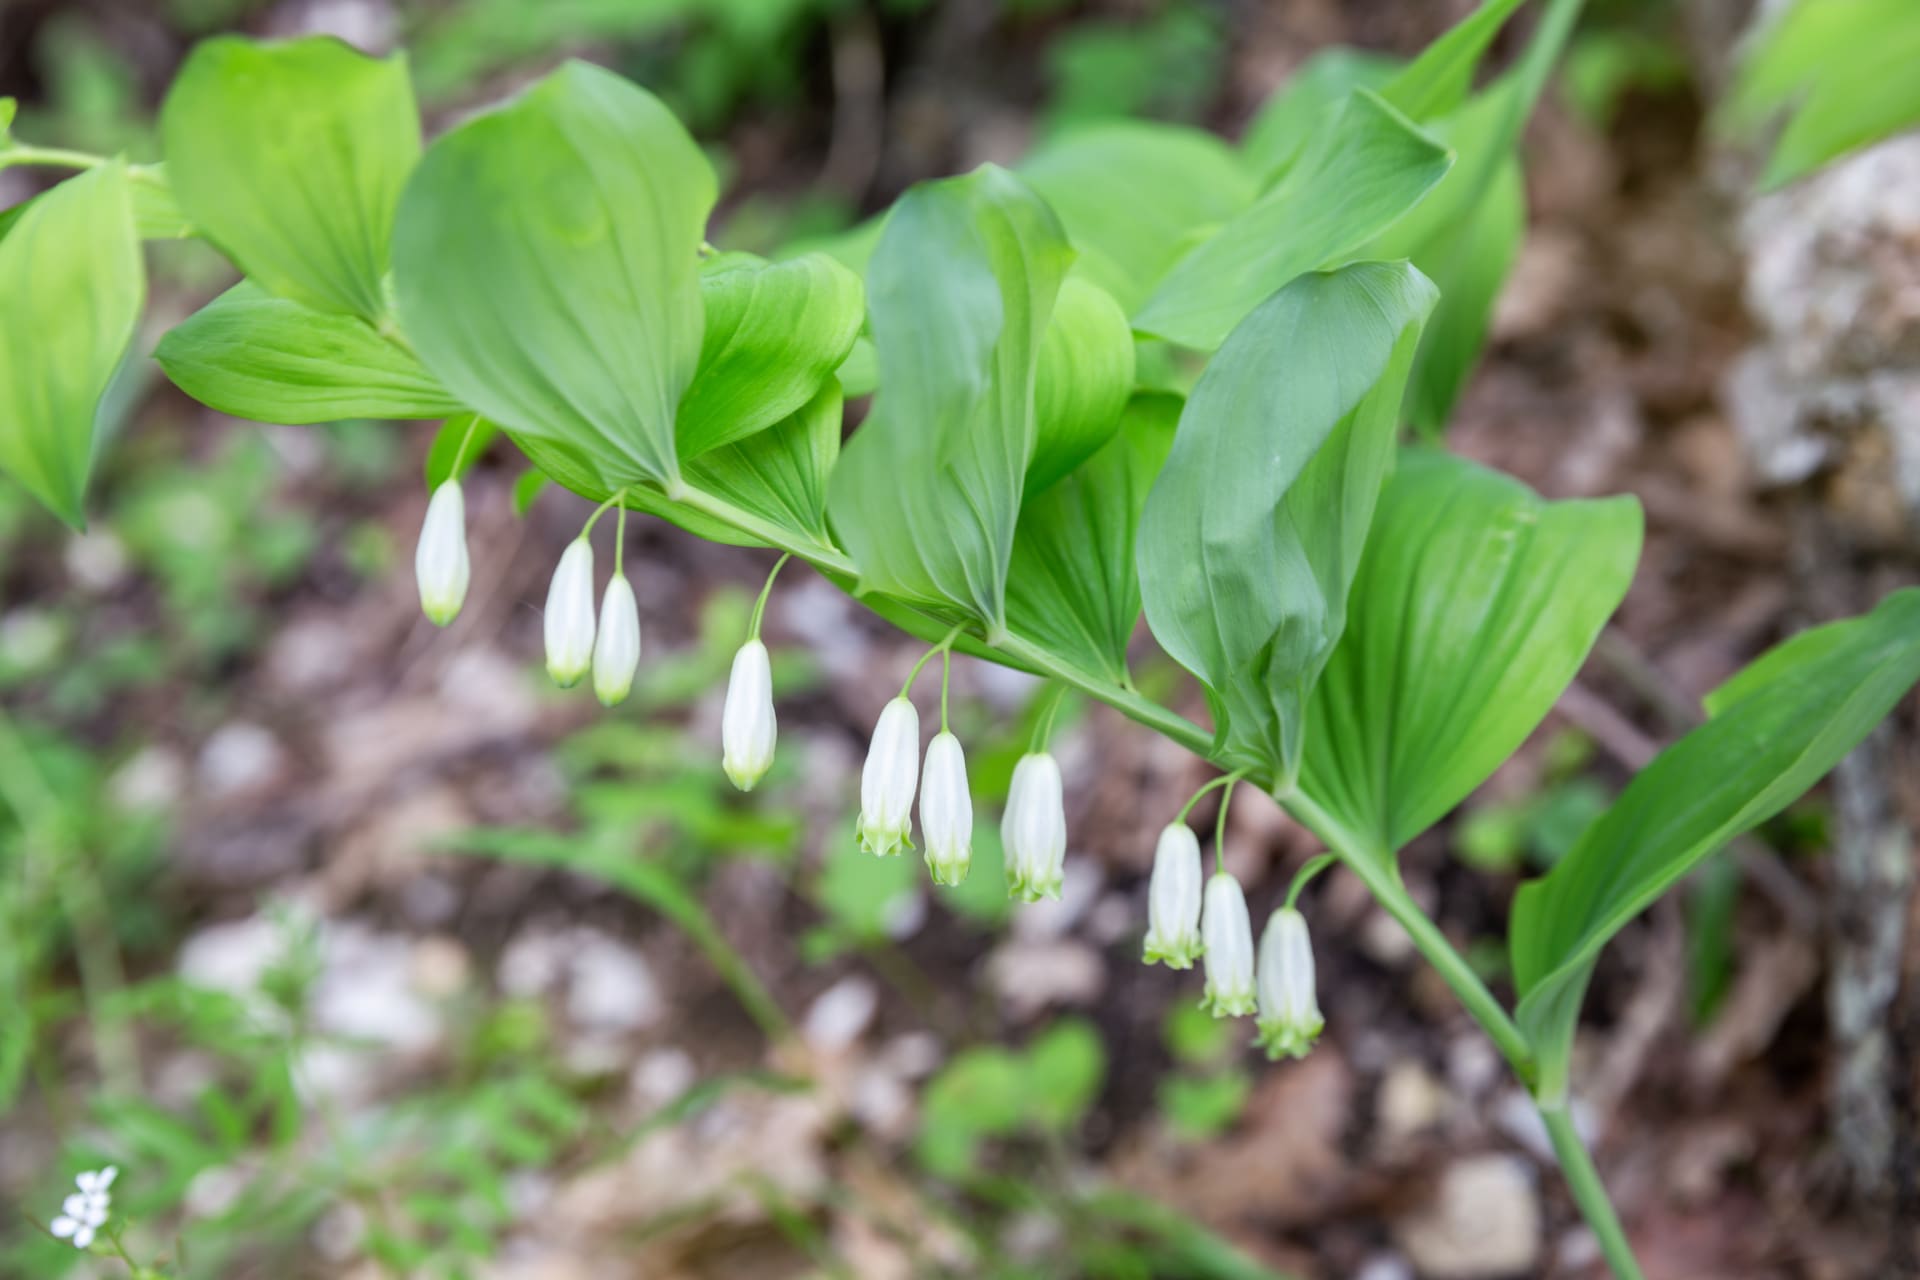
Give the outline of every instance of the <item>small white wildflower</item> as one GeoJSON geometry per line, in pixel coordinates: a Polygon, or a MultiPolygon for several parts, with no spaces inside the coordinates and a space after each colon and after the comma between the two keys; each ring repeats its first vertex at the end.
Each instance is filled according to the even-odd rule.
{"type": "Polygon", "coordinates": [[[919,763],[919,728],[917,711],[904,695],[889,701],[878,719],[863,769],[861,784],[861,809],[856,829],[863,850],[882,856],[894,854],[903,847],[911,848],[911,816],[919,763]]]}
{"type": "Polygon", "coordinates": [[[641,653],[641,632],[636,600],[630,584],[622,574],[615,574],[610,580],[603,596],[592,660],[593,687],[602,705],[612,707],[625,700],[631,690],[641,653]]]}
{"type": "Polygon", "coordinates": [[[1259,1009],[1258,1042],[1272,1058],[1306,1056],[1325,1025],[1316,1000],[1314,959],[1306,921],[1297,909],[1283,907],[1272,913],[1259,943],[1257,984],[1259,1009]]]}
{"type": "Polygon", "coordinates": [[[926,860],[935,884],[953,886],[964,882],[970,868],[973,815],[962,747],[955,735],[944,730],[931,741],[926,756],[921,791],[920,810],[921,826],[926,842],[926,860]]]}
{"type": "Polygon", "coordinates": [[[570,688],[588,672],[594,648],[595,629],[592,546],[584,537],[574,539],[563,554],[550,585],[544,616],[544,630],[547,670],[560,688],[570,688]]]}
{"type": "Polygon", "coordinates": [[[77,1191],[64,1199],[61,1212],[48,1226],[54,1236],[71,1241],[76,1249],[87,1250],[109,1217],[111,1202],[110,1189],[117,1174],[117,1167],[109,1165],[100,1170],[79,1173],[75,1180],[77,1191]]]}
{"type": "Polygon", "coordinates": [[[1202,952],[1200,925],[1203,886],[1201,853],[1195,833],[1183,822],[1173,822],[1162,830],[1158,842],[1149,885],[1149,928],[1145,939],[1143,959],[1148,965],[1159,961],[1174,969],[1189,969],[1202,952]]]}
{"type": "Polygon", "coordinates": [[[776,717],[773,703],[769,654],[764,644],[756,638],[744,643],[733,660],[722,716],[723,768],[730,780],[742,791],[751,791],[773,762],[776,738],[776,717]]]}
{"type": "Polygon", "coordinates": [[[449,479],[440,483],[431,497],[416,548],[416,576],[423,613],[437,626],[446,626],[458,615],[469,587],[470,569],[464,518],[463,489],[457,480],[449,479]]]}
{"type": "Polygon", "coordinates": [[[1061,896],[1066,835],[1061,775],[1057,763],[1048,752],[1024,754],[1015,766],[1001,828],[1005,855],[1009,895],[1028,902],[1061,896]]]}
{"type": "Polygon", "coordinates": [[[1242,889],[1235,877],[1220,870],[1209,879],[1205,889],[1202,929],[1204,943],[1206,979],[1202,1005],[1217,1017],[1242,1016],[1256,1012],[1254,956],[1249,915],[1242,889]]]}

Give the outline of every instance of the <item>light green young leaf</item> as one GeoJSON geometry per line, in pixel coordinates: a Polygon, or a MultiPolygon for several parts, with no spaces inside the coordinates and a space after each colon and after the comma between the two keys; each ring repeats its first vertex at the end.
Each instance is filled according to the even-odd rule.
{"type": "Polygon", "coordinates": [[[1070,277],[1062,285],[1043,338],[1035,374],[1034,409],[1036,436],[1023,491],[1030,497],[1053,484],[1101,449],[1115,433],[1134,381],[1134,341],[1124,313],[1111,295],[1084,280],[1070,277]]]}
{"type": "Polygon", "coordinates": [[[1457,805],[1526,739],[1570,683],[1631,580],[1641,543],[1641,513],[1632,498],[1548,503],[1509,477],[1442,453],[1417,449],[1404,454],[1386,491],[1352,592],[1347,629],[1312,696],[1302,789],[1368,851],[1385,860],[1457,805]]]}
{"type": "Polygon", "coordinates": [[[758,432],[789,416],[812,399],[846,357],[864,321],[864,301],[859,277],[823,254],[812,254],[773,264],[746,254],[727,254],[704,264],[699,281],[706,322],[698,371],[678,405],[675,433],[679,456],[684,460],[758,432]]]}
{"type": "Polygon", "coordinates": [[[990,164],[966,176],[918,185],[897,203],[868,270],[870,324],[878,356],[881,385],[866,423],[848,444],[829,486],[832,528],[859,567],[862,589],[966,613],[994,631],[1005,626],[1005,578],[1025,476],[1035,446],[1034,379],[1044,333],[1072,254],[1058,221],[1042,200],[1017,177],[990,164]]]}
{"type": "Polygon", "coordinates": [[[1135,330],[1199,350],[1213,351],[1254,307],[1301,273],[1344,260],[1419,204],[1445,174],[1453,160],[1447,149],[1370,91],[1359,90],[1327,108],[1316,121],[1313,144],[1255,204],[1177,262],[1134,317],[1135,330]]]}
{"type": "Polygon", "coordinates": [[[420,129],[404,56],[375,60],[328,36],[272,43],[222,36],[197,45],[170,89],[159,116],[168,183],[185,217],[268,292],[318,310],[344,312],[376,322],[384,310],[383,285],[396,203],[420,152],[420,129]]]}
{"type": "Polygon", "coordinates": [[[429,147],[403,197],[394,235],[394,275],[404,328],[428,368],[461,401],[525,440],[543,440],[570,452],[607,489],[647,480],[672,490],[680,480],[674,440],[676,409],[700,362],[703,326],[697,252],[715,196],[715,179],[704,156],[672,114],[651,94],[605,70],[572,61],[509,102],[460,125],[429,147]]]}
{"type": "Polygon", "coordinates": [[[1209,364],[1182,413],[1172,451],[1149,496],[1136,540],[1146,614],[1161,646],[1208,687],[1219,735],[1235,762],[1267,766],[1283,786],[1297,771],[1307,695],[1345,625],[1347,596],[1382,482],[1392,462],[1398,405],[1422,323],[1436,301],[1432,285],[1407,263],[1361,263],[1300,277],[1249,314],[1209,364]]]}
{"type": "Polygon", "coordinates": [[[65,181],[34,202],[0,242],[0,314],[9,318],[0,328],[0,467],[61,518],[76,529],[84,524],[84,498],[98,443],[98,410],[132,339],[144,299],[145,280],[124,165],[116,161],[65,181]]]}
{"type": "Polygon", "coordinates": [[[176,385],[201,402],[221,412],[262,422],[303,425],[354,418],[409,419],[440,418],[461,408],[411,353],[356,316],[315,310],[265,292],[244,280],[165,335],[154,357],[176,385]]]}
{"type": "Polygon", "coordinates": [[[1484,0],[1481,6],[1437,39],[1380,91],[1383,97],[1413,120],[1424,122],[1454,110],[1468,97],[1479,62],[1504,25],[1527,0],[1484,0]]]}
{"type": "Polygon", "coordinates": [[[1255,186],[1229,147],[1210,134],[1190,128],[1142,122],[1112,122],[1074,130],[1044,143],[1018,170],[1055,210],[1079,256],[1074,271],[1106,289],[1128,313],[1137,308],[1175,260],[1199,239],[1211,233],[1253,203],[1255,186]]]}
{"type": "Polygon", "coordinates": [[[1009,629],[1086,671],[1123,685],[1128,681],[1127,648],[1141,612],[1141,595],[1134,553],[1136,531],[1147,494],[1170,449],[1181,406],[1178,397],[1148,393],[1128,404],[1119,431],[1102,449],[1059,483],[1028,499],[1020,514],[1008,579],[1009,629]]]}
{"type": "Polygon", "coordinates": [[[1248,171],[1260,177],[1262,186],[1268,185],[1305,151],[1325,109],[1357,88],[1380,90],[1401,66],[1396,59],[1336,45],[1316,52],[1270,95],[1254,117],[1240,143],[1242,162],[1248,171]]]}
{"type": "Polygon", "coordinates": [[[1596,959],[1605,944],[1638,914],[1727,841],[1771,818],[1817,783],[1883,719],[1920,678],[1920,589],[1891,594],[1870,614],[1810,630],[1769,651],[1709,699],[1710,720],[1661,752],[1548,876],[1521,888],[1512,918],[1511,951],[1521,999],[1517,1017],[1540,1055],[1545,1091],[1561,1091],[1578,1010],[1596,959]]]}

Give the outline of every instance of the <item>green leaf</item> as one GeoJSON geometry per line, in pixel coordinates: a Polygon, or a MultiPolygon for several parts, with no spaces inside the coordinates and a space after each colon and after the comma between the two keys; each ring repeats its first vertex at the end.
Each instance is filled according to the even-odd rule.
{"type": "Polygon", "coordinates": [[[1128,312],[1138,307],[1180,254],[1253,203],[1255,186],[1229,147],[1210,134],[1190,128],[1141,122],[1117,122],[1073,130],[1047,142],[1020,165],[1019,172],[1053,207],[1079,256],[1074,270],[1110,292],[1128,312]]]}
{"type": "Polygon", "coordinates": [[[1344,260],[1415,207],[1445,174],[1453,159],[1442,145],[1373,93],[1359,90],[1327,108],[1317,120],[1313,145],[1260,200],[1178,261],[1134,318],[1135,329],[1198,350],[1213,351],[1254,307],[1301,273],[1344,260]]]}
{"type": "Polygon", "coordinates": [[[164,336],[154,357],[176,385],[201,402],[221,412],[262,422],[303,425],[357,418],[404,419],[440,418],[461,409],[412,354],[357,316],[315,310],[266,293],[244,280],[164,336]]]}
{"type": "Polygon", "coordinates": [[[458,412],[447,418],[437,433],[429,449],[424,468],[425,487],[430,493],[448,479],[461,479],[480,458],[499,433],[495,425],[470,412],[458,412]]]}
{"type": "Polygon", "coordinates": [[[1433,122],[1430,130],[1457,153],[1461,159],[1424,203],[1362,251],[1370,258],[1409,257],[1440,288],[1440,301],[1427,326],[1409,386],[1407,417],[1421,432],[1434,436],[1444,430],[1458,396],[1481,354],[1496,298],[1517,256],[1525,231],[1527,208],[1513,133],[1525,120],[1513,97],[1517,82],[1507,81],[1500,89],[1481,94],[1455,113],[1433,122]]]}
{"type": "Polygon", "coordinates": [[[1766,653],[1707,700],[1711,719],[1656,756],[1547,877],[1524,886],[1516,899],[1511,937],[1514,972],[1522,997],[1517,1017],[1541,1057],[1543,1089],[1550,1096],[1562,1089],[1577,1013],[1596,958],[1607,942],[1644,909],[1727,841],[1772,817],[1818,782],[1883,719],[1920,678],[1920,588],[1889,595],[1871,614],[1809,630],[1766,653]]]}
{"type": "Polygon", "coordinates": [[[728,254],[707,263],[701,271],[700,289],[705,315],[704,339],[697,372],[678,405],[675,433],[679,456],[684,460],[758,432],[786,418],[811,400],[848,354],[865,318],[860,278],[825,255],[813,254],[774,264],[743,254],[728,254]]]}
{"type": "Polygon", "coordinates": [[[1436,300],[1431,284],[1408,264],[1363,263],[1299,278],[1257,308],[1234,332],[1203,373],[1182,415],[1170,456],[1148,498],[1137,540],[1146,614],[1160,645],[1208,687],[1216,714],[1216,734],[1237,763],[1268,766],[1280,785],[1298,770],[1305,698],[1344,627],[1347,595],[1382,483],[1392,462],[1399,399],[1422,323],[1436,300]]]}
{"type": "Polygon", "coordinates": [[[675,448],[675,413],[700,361],[703,327],[697,252],[716,191],[708,161],[670,112],[654,96],[609,72],[573,61],[511,101],[462,124],[429,147],[403,197],[394,233],[394,275],[404,329],[427,366],[458,399],[516,435],[567,451],[608,490],[647,479],[672,490],[681,475],[675,448]]]}
{"type": "Polygon", "coordinates": [[[1422,122],[1447,113],[1461,104],[1471,91],[1474,74],[1482,57],[1504,25],[1527,0],[1487,0],[1477,9],[1442,35],[1380,91],[1385,99],[1414,120],[1422,122]]]}
{"type": "Polygon", "coordinates": [[[1777,113],[1791,112],[1789,123],[1777,141],[1763,182],[1772,187],[1791,181],[1854,149],[1920,123],[1920,83],[1911,72],[1920,55],[1920,12],[1907,0],[1851,0],[1847,3],[1812,3],[1803,0],[1786,8],[1753,43],[1721,108],[1722,124],[1738,133],[1754,133],[1777,113]]]}
{"type": "Polygon", "coordinates": [[[1005,581],[1025,475],[1035,446],[1034,378],[1045,329],[1072,254],[1057,220],[1041,199],[1016,176],[990,165],[963,177],[918,185],[897,202],[868,269],[870,321],[880,369],[880,387],[866,423],[848,444],[830,485],[829,508],[833,529],[860,569],[860,588],[970,614],[993,632],[1005,626],[1005,581]]]}
{"type": "Polygon", "coordinates": [[[69,179],[34,202],[0,243],[0,314],[10,318],[0,329],[0,466],[60,518],[76,529],[84,524],[84,496],[98,445],[99,406],[132,340],[144,298],[145,280],[124,165],[116,161],[69,179]]]}
{"type": "Polygon", "coordinates": [[[17,100],[10,96],[0,96],[0,142],[10,141],[10,129],[17,112],[17,100]]]}
{"type": "MultiPolygon", "coordinates": [[[[838,384],[829,378],[814,397],[783,421],[758,434],[702,454],[686,465],[687,482],[817,545],[831,547],[826,522],[828,483],[840,453],[843,399],[838,384]]],[[[737,534],[725,540],[740,541],[737,534]]]]}
{"type": "Polygon", "coordinates": [[[1397,60],[1351,48],[1336,46],[1317,51],[1269,96],[1249,125],[1240,145],[1243,165],[1254,174],[1261,175],[1263,185],[1272,181],[1308,148],[1316,124],[1327,107],[1358,88],[1378,90],[1391,79],[1400,65],[1397,60]]]}
{"type": "Polygon", "coordinates": [[[1026,1051],[1026,1097],[1034,1123],[1044,1131],[1065,1131],[1078,1123],[1097,1097],[1106,1069],[1106,1050],[1097,1030],[1084,1018],[1069,1018],[1056,1022],[1031,1042],[1026,1051]]]}
{"type": "Polygon", "coordinates": [[[1407,451],[1385,493],[1352,595],[1347,630],[1313,695],[1302,789],[1373,853],[1384,860],[1455,807],[1526,739],[1570,683],[1631,580],[1642,538],[1640,510],[1632,498],[1547,503],[1514,479],[1436,451],[1407,451]]]}
{"type": "Polygon", "coordinates": [[[1124,313],[1111,295],[1084,280],[1070,277],[1062,285],[1043,338],[1035,374],[1034,405],[1036,437],[1024,484],[1024,493],[1030,496],[1057,482],[1106,444],[1116,432],[1134,380],[1134,341],[1124,313]]]}
{"type": "Polygon", "coordinates": [[[513,486],[512,497],[515,515],[524,517],[549,481],[545,473],[537,469],[529,469],[520,475],[513,486]]]}
{"type": "Polygon", "coordinates": [[[185,217],[268,292],[318,310],[344,312],[375,321],[384,311],[383,288],[396,203],[420,152],[420,129],[404,56],[372,60],[335,39],[320,36],[274,43],[221,36],[196,45],[168,94],[159,117],[168,183],[185,217]]]}
{"type": "Polygon", "coordinates": [[[1008,580],[1009,629],[1087,671],[1121,685],[1128,681],[1127,648],[1143,607],[1134,555],[1136,531],[1146,496],[1169,451],[1182,402],[1165,394],[1144,394],[1129,404],[1119,432],[1105,447],[1065,479],[1027,501],[1020,515],[1008,580]]]}

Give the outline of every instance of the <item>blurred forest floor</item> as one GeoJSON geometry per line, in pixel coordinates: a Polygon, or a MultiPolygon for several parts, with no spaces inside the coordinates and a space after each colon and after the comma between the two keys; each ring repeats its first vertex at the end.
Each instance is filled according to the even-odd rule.
{"type": "MultiPolygon", "coordinates": [[[[718,772],[720,682],[768,559],[633,520],[627,558],[647,636],[640,693],[615,714],[541,687],[538,602],[584,504],[551,490],[515,515],[516,464],[498,447],[468,482],[475,595],[445,633],[421,620],[409,568],[428,427],[261,428],[220,418],[152,380],[131,389],[89,534],[70,539],[9,494],[0,517],[0,687],[64,804],[88,816],[104,900],[75,918],[118,939],[132,993],[105,1022],[82,1015],[68,962],[49,972],[52,1042],[0,1133],[0,1203],[50,1213],[63,1143],[134,1153],[120,1184],[160,1248],[186,1223],[206,1275],[376,1277],[465,1250],[495,1277],[1007,1275],[1593,1277],[1600,1271],[1521,1090],[1400,932],[1344,874],[1310,890],[1329,1033],[1307,1061],[1270,1067],[1190,1010],[1198,980],[1137,963],[1152,836],[1205,776],[1200,763],[1104,711],[1078,708],[1062,736],[1072,853],[1064,902],[1008,913],[989,848],[964,900],[931,902],[917,870],[861,860],[848,837],[865,734],[921,647],[789,568],[766,624],[783,686],[779,769],[750,799],[733,795],[718,772]],[[167,975],[235,994],[259,1044],[174,1004],[167,975]],[[289,1061],[299,1118],[252,1113],[253,1085],[289,1061]],[[225,1126],[202,1119],[208,1089],[231,1091],[240,1116],[225,1126]],[[750,973],[729,983],[711,961],[709,927],[750,973]],[[146,1101],[96,1098],[96,1062],[146,1101]],[[259,1018],[260,989],[293,1010],[292,1027],[259,1018]]],[[[1578,64],[1529,131],[1530,232],[1448,443],[1557,497],[1632,492],[1647,506],[1649,539],[1635,587],[1589,668],[1530,746],[1404,862],[1413,891],[1501,985],[1507,903],[1727,675],[1785,631],[1872,602],[1915,568],[1897,449],[1858,423],[1797,468],[1744,437],[1735,411],[1742,361],[1769,339],[1753,318],[1753,213],[1739,163],[1707,135],[1698,17],[1657,4],[1596,4],[1578,64]]],[[[755,250],[844,225],[918,179],[1019,156],[1041,130],[1130,111],[1236,131],[1267,92],[1322,44],[1413,51],[1470,5],[1458,2],[822,4],[551,4],[13,2],[0,5],[0,89],[23,89],[23,136],[151,156],[150,113],[194,30],[338,30],[375,47],[406,39],[432,125],[577,52],[668,92],[730,176],[715,244],[755,250]]],[[[1586,1125],[1649,1275],[1660,1280],[1849,1280],[1911,1273],[1919,1200],[1914,1099],[1920,1020],[1906,999],[1878,1071],[1893,1121],[1885,1177],[1863,1177],[1836,1128],[1836,1077],[1854,1062],[1830,1010],[1848,919],[1833,895],[1845,781],[1726,856],[1626,932],[1601,962],[1581,1051],[1586,1125]]],[[[1025,682],[963,661],[955,698],[984,793],[1001,787],[1024,738],[1025,682]]],[[[1232,808],[1228,853],[1259,917],[1316,847],[1272,805],[1248,795],[1232,808]]],[[[158,309],[178,317],[226,283],[207,256],[166,245],[158,309]]],[[[1911,783],[1862,793],[1897,833],[1917,811],[1911,783]]],[[[1883,777],[1911,778],[1912,708],[1880,750],[1883,777]]],[[[16,1237],[19,1275],[60,1258],[16,1237]]],[[[0,205],[32,190],[8,171],[0,205]]]]}

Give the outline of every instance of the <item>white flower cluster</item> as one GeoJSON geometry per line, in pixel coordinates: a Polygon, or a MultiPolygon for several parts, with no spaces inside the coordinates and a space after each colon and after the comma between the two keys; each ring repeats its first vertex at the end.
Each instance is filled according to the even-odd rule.
{"type": "MultiPolygon", "coordinates": [[[[1323,1027],[1314,992],[1313,957],[1305,919],[1289,905],[1271,915],[1256,954],[1246,900],[1238,881],[1221,869],[1204,881],[1198,839],[1182,819],[1160,832],[1150,882],[1144,961],[1185,970],[1204,955],[1206,970],[1203,1005],[1219,1017],[1259,1014],[1259,1041],[1271,1055],[1304,1056],[1323,1027]]],[[[882,708],[862,771],[857,837],[866,852],[885,857],[912,846],[912,811],[917,789],[929,871],[938,885],[959,885],[970,871],[973,811],[962,744],[943,724],[921,762],[919,715],[904,691],[882,708]]],[[[595,616],[591,522],[562,555],[548,593],[544,622],[547,669],[557,685],[570,688],[591,670],[595,692],[608,707],[627,698],[642,648],[634,592],[617,565],[595,616]]],[[[1061,895],[1066,839],[1061,773],[1051,754],[1041,751],[1024,754],[1015,766],[1001,828],[1009,895],[1030,902],[1061,895]]],[[[758,607],[751,636],[734,657],[722,717],[722,768],[742,791],[751,791],[772,764],[777,736],[769,654],[758,636],[758,607]]],[[[470,582],[460,482],[450,479],[438,486],[430,501],[415,560],[423,611],[442,626],[457,616],[470,582]]],[[[950,639],[934,651],[949,655],[950,639]]]]}
{"type": "Polygon", "coordinates": [[[1149,927],[1143,949],[1143,961],[1185,970],[1204,954],[1206,971],[1203,1005],[1218,1018],[1258,1014],[1258,1043],[1273,1057],[1305,1057],[1324,1027],[1315,992],[1314,960],[1306,920],[1291,904],[1273,912],[1262,934],[1256,956],[1248,908],[1240,883],[1222,868],[1201,884],[1201,857],[1197,839],[1183,821],[1165,827],[1159,839],[1149,885],[1149,927]]]}
{"type": "Polygon", "coordinates": [[[111,1203],[110,1189],[117,1175],[117,1167],[110,1165],[100,1170],[81,1172],[75,1179],[76,1191],[65,1198],[61,1213],[50,1222],[49,1229],[55,1237],[69,1240],[76,1249],[87,1250],[109,1218],[111,1203]]]}
{"type": "MultiPolygon", "coordinates": [[[[923,769],[919,753],[919,716],[904,694],[888,702],[877,721],[862,773],[861,808],[855,831],[864,851],[884,857],[913,846],[911,814],[918,784],[920,820],[926,842],[925,859],[936,884],[959,885],[970,871],[973,811],[962,746],[956,736],[944,728],[929,743],[923,769]]],[[[1032,751],[1017,762],[1001,827],[1009,894],[1029,902],[1060,895],[1066,839],[1060,770],[1050,754],[1032,751]]]]}

